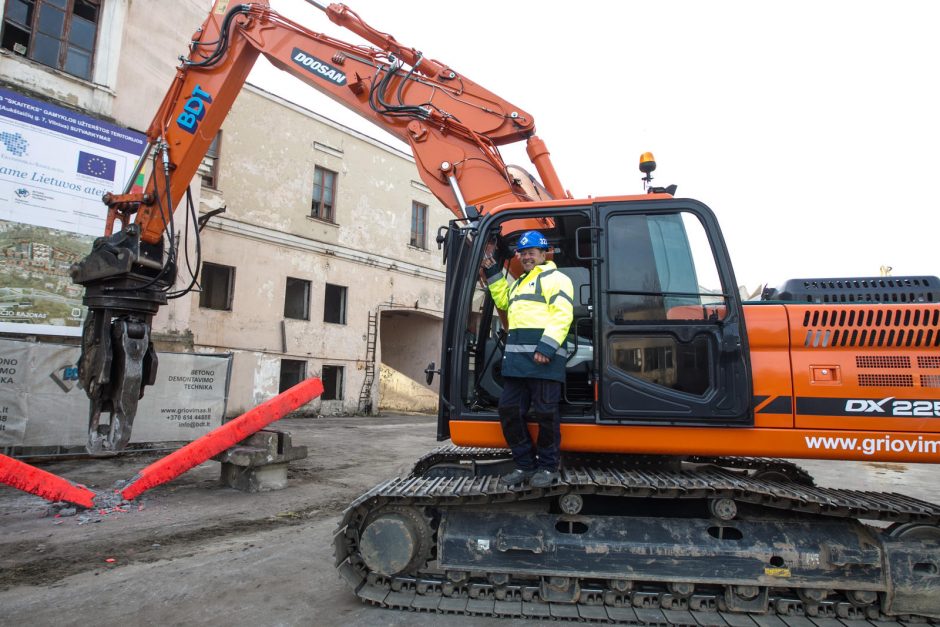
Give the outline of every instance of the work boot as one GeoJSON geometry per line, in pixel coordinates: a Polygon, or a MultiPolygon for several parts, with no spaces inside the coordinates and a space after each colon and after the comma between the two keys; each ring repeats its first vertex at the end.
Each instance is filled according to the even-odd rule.
{"type": "Polygon", "coordinates": [[[523,483],[532,477],[535,472],[534,470],[524,470],[517,467],[515,470],[501,477],[503,482],[510,486],[523,483]]]}
{"type": "Polygon", "coordinates": [[[552,483],[560,479],[560,474],[556,471],[551,471],[547,469],[540,469],[533,474],[530,481],[530,486],[534,488],[545,488],[551,486],[552,483]]]}

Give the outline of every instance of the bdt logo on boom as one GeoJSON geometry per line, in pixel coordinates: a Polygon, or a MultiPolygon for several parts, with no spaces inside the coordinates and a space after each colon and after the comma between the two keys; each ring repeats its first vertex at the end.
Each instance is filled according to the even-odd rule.
{"type": "Polygon", "coordinates": [[[79,379],[78,366],[73,364],[65,364],[52,371],[49,375],[52,380],[61,388],[63,392],[67,393],[71,391],[79,379]]]}
{"type": "Polygon", "coordinates": [[[209,93],[202,89],[200,85],[196,85],[191,95],[186,101],[183,106],[183,112],[177,117],[176,121],[178,126],[185,131],[191,134],[195,133],[199,123],[203,118],[207,110],[207,105],[212,103],[212,97],[209,93]]]}

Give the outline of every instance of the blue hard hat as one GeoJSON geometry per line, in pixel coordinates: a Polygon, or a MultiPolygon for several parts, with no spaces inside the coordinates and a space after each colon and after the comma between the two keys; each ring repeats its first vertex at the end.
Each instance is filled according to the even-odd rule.
{"type": "Polygon", "coordinates": [[[516,246],[517,251],[533,248],[538,248],[546,250],[549,248],[549,243],[546,237],[539,232],[532,230],[524,233],[519,239],[516,246]]]}

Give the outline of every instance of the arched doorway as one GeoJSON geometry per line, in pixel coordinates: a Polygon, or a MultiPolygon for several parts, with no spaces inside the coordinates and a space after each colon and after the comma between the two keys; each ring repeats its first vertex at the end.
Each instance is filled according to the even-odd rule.
{"type": "Polygon", "coordinates": [[[406,308],[382,309],[380,313],[379,336],[379,410],[392,411],[437,412],[438,386],[437,378],[429,387],[426,383],[425,369],[430,362],[440,363],[442,324],[440,317],[418,310],[406,308]]]}

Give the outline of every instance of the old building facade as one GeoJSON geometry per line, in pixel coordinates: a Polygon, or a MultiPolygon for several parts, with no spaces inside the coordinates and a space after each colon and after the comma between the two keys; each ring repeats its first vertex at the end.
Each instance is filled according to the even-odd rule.
{"type": "Polygon", "coordinates": [[[202,214],[224,206],[225,213],[212,217],[203,233],[203,261],[210,264],[201,277],[202,293],[191,300],[182,320],[177,319],[178,307],[167,311],[167,330],[191,330],[196,350],[234,351],[235,357],[230,402],[235,409],[250,407],[305,376],[321,376],[327,389],[317,409],[324,413],[348,413],[375,410],[381,363],[408,379],[423,381],[426,364],[439,360],[444,275],[441,256],[434,241],[436,229],[452,216],[419,180],[411,156],[250,85],[243,90],[222,127],[212,179],[215,189],[205,184],[200,192],[202,214]]]}
{"type": "MultiPolygon", "coordinates": [[[[410,154],[329,120],[329,111],[311,111],[249,84],[238,97],[191,190],[200,214],[214,213],[202,231],[200,289],[163,307],[153,326],[160,349],[234,354],[228,413],[234,415],[270,398],[298,379],[319,375],[326,384],[326,394],[304,409],[323,414],[377,411],[381,405],[379,380],[387,381],[389,393],[398,397],[396,409],[431,410],[437,391],[423,383],[427,362],[439,361],[444,272],[435,241],[436,229],[452,217],[419,180],[410,154]],[[402,396],[413,404],[402,408],[402,396]]],[[[0,0],[4,42],[0,52],[0,87],[136,131],[146,129],[175,72],[178,55],[186,50],[190,35],[204,19],[210,3],[203,0],[176,0],[155,12],[151,3],[126,0],[0,0]],[[47,37],[40,19],[61,19],[57,39],[47,37]]],[[[186,228],[181,211],[175,216],[180,233],[186,228]]],[[[181,244],[195,254],[193,237],[181,244]]],[[[63,341],[60,337],[39,336],[39,341],[63,341]]]]}

